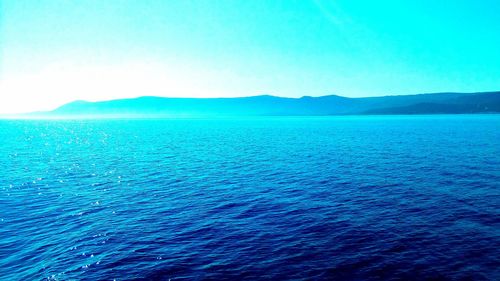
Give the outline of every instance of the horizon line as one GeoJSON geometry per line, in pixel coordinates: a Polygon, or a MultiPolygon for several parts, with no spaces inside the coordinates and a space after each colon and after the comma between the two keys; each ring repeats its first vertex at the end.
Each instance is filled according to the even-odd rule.
{"type": "MultiPolygon", "coordinates": [[[[386,97],[409,96],[425,95],[442,94],[472,94],[493,93],[500,92],[500,88],[499,90],[493,90],[465,92],[455,91],[433,92],[418,93],[404,94],[388,94],[373,96],[361,96],[351,97],[339,94],[330,94],[314,96],[310,95],[305,95],[298,97],[294,97],[284,96],[272,94],[260,94],[245,96],[222,96],[204,97],[182,96],[173,96],[151,95],[140,95],[132,97],[127,97],[110,99],[96,100],[90,100],[78,99],[62,104],[54,109],[64,105],[76,102],[87,102],[92,103],[112,101],[119,100],[129,100],[143,98],[157,98],[180,99],[233,99],[242,98],[265,97],[274,97],[288,99],[316,98],[329,97],[333,96],[350,99],[380,98],[386,97]]],[[[16,113],[19,114],[24,114],[22,113],[16,113]]]]}
{"type": "Polygon", "coordinates": [[[49,113],[67,105],[75,103],[102,103],[123,100],[134,100],[144,98],[171,99],[182,99],[199,100],[222,99],[228,100],[231,99],[240,99],[251,98],[266,97],[297,100],[307,98],[316,99],[314,98],[337,97],[347,99],[372,99],[392,97],[404,97],[428,95],[432,95],[461,94],[465,95],[480,94],[485,94],[500,93],[500,90],[492,91],[466,92],[434,92],[428,93],[406,94],[399,94],[375,96],[354,97],[350,97],[334,94],[318,96],[310,96],[306,95],[299,97],[290,97],[265,94],[246,96],[224,97],[187,97],[165,96],[159,96],[149,95],[130,97],[100,100],[96,100],[92,101],[79,99],[64,103],[49,110],[42,110],[26,112],[10,113],[0,113],[0,119],[34,119],[32,118],[27,118],[28,115],[32,115],[49,113]]]}

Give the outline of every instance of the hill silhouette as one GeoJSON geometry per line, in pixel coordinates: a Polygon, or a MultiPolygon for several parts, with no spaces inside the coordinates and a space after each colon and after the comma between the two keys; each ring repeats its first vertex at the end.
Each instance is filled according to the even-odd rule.
{"type": "Polygon", "coordinates": [[[50,112],[41,113],[38,115],[63,117],[74,116],[91,116],[140,117],[191,116],[308,116],[370,114],[457,114],[480,113],[500,113],[500,92],[484,92],[480,93],[444,93],[358,98],[350,98],[333,95],[317,97],[287,98],[267,95],[236,98],[171,98],[147,96],[129,99],[121,99],[97,102],[77,101],[66,104],[50,112]]]}

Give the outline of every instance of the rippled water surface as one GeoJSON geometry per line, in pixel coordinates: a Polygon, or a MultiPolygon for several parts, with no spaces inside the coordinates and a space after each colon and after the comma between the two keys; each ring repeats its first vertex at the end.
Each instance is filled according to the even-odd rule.
{"type": "Polygon", "coordinates": [[[414,116],[303,118],[270,118],[227,120],[185,120],[0,121],[0,280],[7,280],[191,280],[500,280],[500,115],[478,115],[474,116],[414,116]]]}

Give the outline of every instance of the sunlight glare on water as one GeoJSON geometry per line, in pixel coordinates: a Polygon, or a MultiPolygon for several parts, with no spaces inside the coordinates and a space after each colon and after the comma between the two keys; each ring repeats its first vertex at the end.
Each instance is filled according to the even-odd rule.
{"type": "Polygon", "coordinates": [[[325,280],[449,279],[500,280],[500,234],[500,117],[496,115],[469,116],[412,116],[222,119],[33,121],[27,120],[0,120],[0,274],[3,280],[38,280],[46,278],[56,280],[203,280],[259,280],[266,279],[325,280]]]}

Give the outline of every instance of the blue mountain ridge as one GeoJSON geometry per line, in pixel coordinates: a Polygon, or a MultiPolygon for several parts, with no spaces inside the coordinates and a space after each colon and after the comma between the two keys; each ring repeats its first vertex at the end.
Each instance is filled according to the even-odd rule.
{"type": "Polygon", "coordinates": [[[483,113],[500,113],[500,92],[463,93],[443,93],[357,98],[350,98],[333,95],[314,97],[289,98],[267,95],[233,98],[175,98],[146,96],[135,98],[95,102],[77,101],[66,104],[50,112],[37,113],[42,116],[59,116],[63,117],[76,116],[154,117],[171,116],[307,116],[385,114],[460,114],[483,113]]]}

